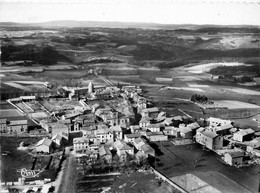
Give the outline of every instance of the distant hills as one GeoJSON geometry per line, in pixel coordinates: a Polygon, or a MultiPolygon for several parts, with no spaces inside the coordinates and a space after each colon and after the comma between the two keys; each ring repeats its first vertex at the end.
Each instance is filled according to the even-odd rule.
{"type": "Polygon", "coordinates": [[[244,25],[206,25],[184,24],[167,24],[147,23],[125,22],[114,22],[92,21],[85,21],[63,20],[59,20],[57,21],[53,21],[37,23],[26,23],[4,22],[0,22],[0,26],[13,27],[38,27],[59,28],[64,27],[68,28],[81,27],[93,27],[114,28],[133,28],[154,29],[175,30],[179,29],[190,30],[196,30],[204,28],[249,28],[260,29],[260,26],[244,25]]]}

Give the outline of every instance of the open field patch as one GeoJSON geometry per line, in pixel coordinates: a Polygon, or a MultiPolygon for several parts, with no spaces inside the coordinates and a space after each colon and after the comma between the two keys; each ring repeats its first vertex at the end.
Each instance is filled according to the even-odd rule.
{"type": "MultiPolygon", "coordinates": [[[[35,159],[33,155],[29,154],[28,151],[22,150],[17,150],[17,148],[22,141],[26,144],[33,144],[37,143],[40,139],[41,138],[23,138],[5,137],[1,137],[0,139],[1,151],[5,151],[9,153],[8,154],[4,156],[1,155],[1,166],[2,182],[13,182],[18,181],[18,178],[22,176],[21,175],[17,170],[24,168],[28,170],[32,169],[34,160],[35,159]]],[[[53,170],[51,171],[45,171],[40,174],[39,178],[29,179],[30,180],[34,180],[48,178],[53,178],[54,176],[55,171],[53,170]]],[[[38,164],[42,163],[38,159],[38,164]]],[[[37,165],[38,169],[40,169],[38,166],[40,166],[41,165],[37,165]]],[[[43,161],[47,159],[42,159],[42,162],[43,161]]]]}
{"type": "Polygon", "coordinates": [[[161,83],[170,83],[174,80],[171,78],[167,78],[157,77],[155,78],[156,82],[161,83]]]}
{"type": "Polygon", "coordinates": [[[241,88],[232,88],[230,89],[226,89],[229,91],[245,95],[258,95],[259,97],[260,93],[259,91],[257,91],[252,90],[241,88]]]}
{"type": "MultiPolygon", "coordinates": [[[[171,142],[165,142],[159,143],[159,142],[155,144],[160,147],[161,153],[157,153],[156,169],[163,173],[165,175],[170,178],[192,173],[202,172],[206,172],[215,171],[219,173],[234,182],[249,190],[249,192],[257,192],[258,190],[259,181],[258,178],[255,178],[259,169],[259,166],[253,166],[249,168],[235,168],[227,165],[218,160],[218,156],[216,153],[209,151],[204,151],[201,146],[197,144],[178,146],[173,145],[171,142]]],[[[222,183],[223,180],[218,181],[216,178],[216,183],[222,183]]],[[[212,183],[209,180],[208,183],[212,183]]],[[[212,181],[214,178],[212,176],[212,181]]]]}
{"type": "Polygon", "coordinates": [[[189,87],[202,88],[207,88],[210,86],[208,85],[201,85],[194,83],[192,84],[188,84],[189,87]]]}
{"type": "Polygon", "coordinates": [[[162,90],[183,90],[192,91],[201,92],[205,92],[205,91],[199,88],[195,88],[183,87],[166,87],[161,89],[162,90]]]}
{"type": "Polygon", "coordinates": [[[180,186],[184,188],[189,192],[199,193],[200,192],[210,192],[219,193],[223,192],[234,193],[250,193],[250,191],[249,191],[225,176],[224,175],[214,171],[208,171],[206,172],[196,172],[183,175],[171,178],[171,180],[178,184],[180,186]]]}
{"type": "Polygon", "coordinates": [[[214,104],[216,104],[218,106],[223,107],[227,107],[229,109],[239,109],[254,108],[260,108],[260,106],[257,105],[244,102],[232,100],[213,100],[214,104]]]}
{"type": "Polygon", "coordinates": [[[25,86],[18,84],[14,82],[4,82],[4,84],[5,84],[12,87],[22,90],[30,92],[33,91],[31,89],[25,86]]]}
{"type": "Polygon", "coordinates": [[[197,74],[207,72],[214,68],[215,68],[219,66],[237,66],[246,65],[243,63],[209,63],[207,64],[203,64],[195,65],[191,67],[187,67],[187,69],[189,72],[197,74]]]}
{"type": "Polygon", "coordinates": [[[21,113],[16,109],[2,109],[2,107],[1,105],[0,112],[0,118],[3,117],[19,117],[24,115],[21,113]]]}

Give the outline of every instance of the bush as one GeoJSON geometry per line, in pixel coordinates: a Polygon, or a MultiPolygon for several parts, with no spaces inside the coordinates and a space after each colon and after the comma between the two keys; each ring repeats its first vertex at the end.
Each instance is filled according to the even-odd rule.
{"type": "Polygon", "coordinates": [[[196,95],[192,95],[191,100],[191,101],[196,102],[208,102],[208,98],[204,95],[200,95],[194,94],[196,95]]]}

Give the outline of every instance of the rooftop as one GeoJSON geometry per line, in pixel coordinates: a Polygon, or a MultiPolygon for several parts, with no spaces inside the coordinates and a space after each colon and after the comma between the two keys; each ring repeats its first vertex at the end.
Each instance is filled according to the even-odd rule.
{"type": "Polygon", "coordinates": [[[219,135],[215,133],[208,130],[204,130],[206,131],[202,131],[201,133],[206,136],[213,139],[214,138],[215,138],[219,135]]]}
{"type": "Polygon", "coordinates": [[[130,138],[136,138],[141,137],[141,134],[137,133],[133,133],[135,134],[125,134],[125,137],[130,138]]]}
{"type": "Polygon", "coordinates": [[[79,138],[74,138],[73,140],[73,144],[84,143],[88,143],[89,141],[90,140],[86,137],[77,137],[79,138]]]}
{"type": "Polygon", "coordinates": [[[52,142],[51,140],[47,138],[43,138],[43,139],[39,141],[36,145],[36,147],[39,146],[43,145],[47,146],[51,146],[52,142]]]}

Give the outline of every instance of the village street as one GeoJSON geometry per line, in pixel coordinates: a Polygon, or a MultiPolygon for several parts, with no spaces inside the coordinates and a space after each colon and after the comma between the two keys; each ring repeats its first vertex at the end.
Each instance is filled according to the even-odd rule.
{"type": "Polygon", "coordinates": [[[65,159],[60,172],[58,175],[58,176],[54,183],[55,183],[55,187],[57,187],[55,191],[55,193],[75,193],[76,187],[75,188],[76,176],[76,165],[75,158],[72,153],[73,152],[69,151],[69,148],[66,148],[66,152],[67,158],[65,159]]]}

